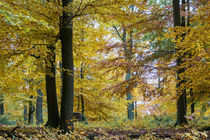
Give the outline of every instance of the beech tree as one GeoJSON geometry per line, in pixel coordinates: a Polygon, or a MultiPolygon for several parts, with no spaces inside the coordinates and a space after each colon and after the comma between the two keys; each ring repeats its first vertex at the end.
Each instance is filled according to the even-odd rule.
{"type": "MultiPolygon", "coordinates": [[[[69,130],[73,131],[73,120],[72,122],[73,116],[73,109],[74,89],[74,74],[73,55],[73,26],[72,15],[74,15],[70,12],[63,11],[63,14],[61,19],[61,23],[62,25],[60,30],[61,34],[61,39],[62,53],[62,58],[63,74],[62,78],[63,78],[62,90],[61,109],[61,114],[60,127],[66,132],[70,131],[69,130]]],[[[63,0],[63,7],[67,6],[73,2],[72,0],[63,0]]]]}
{"type": "MultiPolygon", "coordinates": [[[[178,93],[178,97],[179,95],[177,102],[177,123],[178,125],[182,125],[183,123],[187,123],[187,121],[185,117],[186,113],[186,90],[184,89],[180,90],[180,85],[184,83],[184,79],[182,79],[180,78],[180,74],[184,72],[184,68],[178,68],[177,75],[177,86],[175,86],[179,89],[177,89],[178,93]]],[[[173,0],[173,7],[174,23],[174,27],[179,26],[181,26],[180,17],[181,19],[180,14],[180,1],[178,0],[173,0]]],[[[176,61],[178,67],[180,67],[180,66],[183,62],[183,56],[180,56],[176,61]]],[[[185,24],[185,21],[183,21],[183,24],[185,24]]]]}

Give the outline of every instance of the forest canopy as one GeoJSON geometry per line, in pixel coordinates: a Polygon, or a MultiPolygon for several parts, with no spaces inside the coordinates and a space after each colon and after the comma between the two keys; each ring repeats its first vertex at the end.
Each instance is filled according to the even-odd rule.
{"type": "Polygon", "coordinates": [[[210,54],[209,41],[209,11],[210,1],[204,0],[85,0],[0,0],[0,7],[0,121],[1,125],[14,125],[43,126],[59,129],[63,132],[72,132],[85,127],[100,126],[109,126],[120,129],[124,129],[133,127],[141,129],[159,128],[192,127],[209,129],[210,102],[209,97],[210,86],[209,58],[210,54]],[[75,122],[84,122],[80,124],[75,122]]]}

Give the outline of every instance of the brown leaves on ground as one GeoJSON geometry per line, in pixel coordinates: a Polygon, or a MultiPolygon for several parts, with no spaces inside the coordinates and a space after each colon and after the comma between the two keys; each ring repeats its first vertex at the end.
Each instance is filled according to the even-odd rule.
{"type": "Polygon", "coordinates": [[[150,130],[144,129],[122,130],[112,129],[93,128],[86,130],[78,130],[73,133],[69,134],[61,134],[59,130],[57,129],[51,129],[39,127],[32,127],[26,126],[22,127],[18,126],[2,126],[4,125],[0,126],[0,140],[8,140],[12,139],[25,140],[35,139],[40,140],[56,140],[71,139],[69,140],[78,139],[108,139],[117,140],[138,139],[154,139],[158,140],[165,139],[172,140],[170,139],[177,140],[183,140],[181,139],[192,140],[196,139],[199,140],[206,140],[210,138],[210,131],[200,131],[193,129],[186,129],[182,128],[178,129],[158,129],[150,130]]]}

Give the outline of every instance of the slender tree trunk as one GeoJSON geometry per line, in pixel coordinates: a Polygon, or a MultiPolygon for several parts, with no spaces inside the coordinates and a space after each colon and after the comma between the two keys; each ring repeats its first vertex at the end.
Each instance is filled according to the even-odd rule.
{"type": "MultiPolygon", "coordinates": [[[[62,55],[62,62],[64,70],[63,73],[63,83],[62,90],[61,109],[61,118],[60,125],[61,129],[65,132],[73,131],[73,120],[72,122],[73,116],[73,109],[74,81],[74,75],[73,56],[73,22],[71,18],[72,18],[72,13],[69,13],[64,11],[61,20],[62,20],[61,23],[62,24],[61,29],[61,35],[62,55]]],[[[63,0],[63,7],[64,7],[70,4],[74,0],[63,0]]]]}
{"type": "Polygon", "coordinates": [[[43,111],[42,107],[43,101],[43,92],[42,94],[41,89],[39,89],[37,90],[38,94],[36,101],[36,124],[38,125],[43,124],[43,111]]]}
{"type": "Polygon", "coordinates": [[[80,110],[80,96],[78,94],[77,99],[78,102],[77,107],[77,112],[81,111],[80,110]]]}
{"type": "Polygon", "coordinates": [[[84,98],[82,94],[81,97],[81,111],[84,116],[84,110],[85,112],[84,105],[84,98]]]}
{"type": "MultiPolygon", "coordinates": [[[[184,88],[181,92],[179,89],[181,84],[182,84],[186,81],[182,80],[181,79],[180,74],[184,72],[184,68],[180,68],[179,70],[178,68],[177,74],[177,81],[178,81],[176,86],[177,88],[179,99],[178,97],[177,104],[177,121],[175,125],[181,125],[185,123],[187,123],[187,121],[185,117],[186,113],[186,91],[184,88]],[[182,93],[179,93],[180,92],[182,93]]],[[[179,26],[180,26],[180,1],[178,0],[173,0],[173,7],[174,23],[174,27],[179,26]]],[[[178,67],[183,63],[182,58],[180,55],[179,58],[177,58],[176,62],[178,67]]],[[[182,25],[184,22],[184,18],[182,18],[182,25]]]]}
{"type": "MultiPolygon", "coordinates": [[[[122,37],[115,26],[114,27],[117,33],[123,42],[124,47],[124,51],[125,61],[126,59],[127,63],[130,63],[131,62],[132,54],[132,47],[133,43],[132,38],[132,33],[131,31],[130,38],[130,45],[129,49],[126,43],[126,31],[124,27],[123,29],[123,33],[122,37]]],[[[134,102],[130,102],[132,103],[128,103],[127,108],[128,119],[133,120],[134,118],[134,102]]],[[[128,67],[126,70],[126,75],[125,79],[126,81],[130,80],[130,79],[132,75],[130,68],[128,67]]],[[[126,97],[128,101],[131,101],[132,100],[132,96],[129,89],[128,90],[126,94],[126,97]]],[[[126,88],[129,88],[129,82],[127,86],[126,88]]]]}
{"type": "Polygon", "coordinates": [[[50,52],[48,52],[48,62],[46,62],[46,84],[47,102],[48,116],[48,120],[46,124],[46,126],[57,128],[59,124],[59,114],[58,110],[57,95],[56,91],[55,70],[55,51],[54,53],[55,48],[54,47],[50,45],[48,48],[50,52]]]}
{"type": "MultiPolygon", "coordinates": [[[[34,106],[32,101],[29,101],[29,107],[28,120],[28,124],[31,125],[33,124],[33,118],[34,110],[35,112],[34,106]]],[[[33,99],[33,97],[31,94],[30,99],[33,99]]]]}
{"type": "MultiPolygon", "coordinates": [[[[132,35],[132,31],[130,34],[130,45],[128,48],[126,45],[126,32],[124,28],[123,33],[123,42],[125,45],[124,44],[125,57],[128,63],[130,63],[132,58],[132,48],[133,44],[132,35]]],[[[128,103],[127,112],[128,110],[128,119],[133,120],[134,118],[134,103],[133,101],[130,103],[128,103]]],[[[126,73],[126,81],[130,80],[130,79],[132,75],[130,68],[127,68],[126,73]]],[[[128,102],[129,101],[133,100],[132,99],[132,96],[130,92],[130,91],[129,89],[126,95],[127,97],[128,102]]],[[[127,88],[131,88],[129,86],[129,84],[127,88]]]]}
{"type": "Polygon", "coordinates": [[[160,75],[158,75],[158,89],[162,88],[161,87],[161,84],[160,75]]]}
{"type": "MultiPolygon", "coordinates": [[[[190,107],[191,109],[191,113],[192,115],[195,111],[195,105],[193,92],[191,87],[190,89],[191,103],[190,107]]],[[[190,26],[190,4],[189,0],[187,0],[187,26],[190,26]]],[[[190,57],[192,57],[191,53],[190,52],[190,57]]]]}
{"type": "Polygon", "coordinates": [[[0,115],[4,115],[4,97],[3,92],[0,96],[0,115]]]}
{"type": "Polygon", "coordinates": [[[135,119],[137,119],[138,113],[137,115],[138,110],[136,109],[138,109],[137,105],[137,101],[134,102],[135,108],[135,119]]]}
{"type": "Polygon", "coordinates": [[[24,117],[24,124],[27,124],[27,105],[24,105],[24,115],[23,113],[24,117]]]}
{"type": "Polygon", "coordinates": [[[192,115],[195,111],[195,107],[194,98],[193,92],[191,87],[190,91],[191,101],[191,106],[190,104],[191,109],[191,113],[192,115]]]}
{"type": "MultiPolygon", "coordinates": [[[[132,54],[133,40],[132,33],[133,33],[131,30],[130,35],[130,43],[129,48],[127,45],[126,47],[126,42],[125,37],[126,39],[126,33],[123,33],[123,40],[124,38],[123,43],[125,44],[124,48],[125,52],[125,58],[126,58],[128,63],[131,63],[132,58],[132,54]]],[[[128,103],[128,119],[133,120],[134,118],[134,103],[133,101],[130,103],[128,103]]],[[[129,68],[127,68],[126,73],[126,81],[131,79],[132,73],[131,74],[131,69],[129,68]]],[[[130,92],[130,89],[129,90],[126,95],[127,95],[127,100],[130,101],[132,100],[132,96],[130,92]]],[[[134,6],[131,6],[132,10],[133,12],[134,10],[134,6]]],[[[124,31],[122,32],[125,32],[125,28],[124,31]]],[[[127,87],[129,88],[131,87],[127,87]]]]}
{"type": "MultiPolygon", "coordinates": [[[[81,101],[81,111],[84,117],[84,99],[83,95],[80,95],[81,101]]],[[[83,81],[84,77],[84,68],[85,70],[84,66],[85,67],[83,63],[82,63],[81,67],[80,76],[83,81]]],[[[82,88],[81,90],[83,90],[82,88]]]]}

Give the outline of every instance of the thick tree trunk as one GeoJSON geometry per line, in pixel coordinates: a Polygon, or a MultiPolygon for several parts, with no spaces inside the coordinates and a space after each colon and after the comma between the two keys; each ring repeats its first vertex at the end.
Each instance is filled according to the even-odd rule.
{"type": "Polygon", "coordinates": [[[0,115],[4,115],[4,97],[3,92],[0,96],[0,115]]]}
{"type": "MultiPolygon", "coordinates": [[[[73,22],[71,18],[72,18],[72,13],[63,12],[63,15],[61,19],[62,20],[61,23],[62,24],[61,29],[61,35],[62,55],[62,62],[64,71],[63,72],[63,83],[62,90],[61,109],[61,115],[60,128],[65,132],[73,131],[73,120],[72,122],[73,116],[73,105],[74,85],[74,75],[73,56],[73,22]]],[[[63,7],[64,7],[71,3],[74,0],[63,0],[63,7]]]]}
{"type": "MultiPolygon", "coordinates": [[[[32,101],[29,101],[29,107],[28,120],[28,124],[31,125],[33,124],[33,116],[35,109],[32,101]]],[[[30,99],[33,99],[33,97],[31,94],[30,99]]]]}
{"type": "Polygon", "coordinates": [[[42,94],[41,89],[39,89],[37,90],[38,94],[36,101],[36,124],[38,125],[43,124],[43,111],[42,107],[43,101],[43,92],[42,94]]]}
{"type": "Polygon", "coordinates": [[[54,47],[50,45],[48,48],[50,52],[48,54],[48,58],[49,62],[46,62],[46,84],[47,102],[48,116],[48,120],[46,124],[46,126],[57,128],[59,124],[59,114],[58,109],[57,96],[56,89],[55,72],[55,56],[54,47]]]}
{"type": "MultiPolygon", "coordinates": [[[[177,87],[178,97],[179,95],[177,102],[177,121],[175,125],[181,125],[185,123],[187,123],[187,121],[185,117],[187,108],[186,107],[186,90],[184,89],[180,91],[180,89],[179,89],[181,84],[184,84],[185,81],[183,80],[181,80],[180,74],[184,72],[184,68],[180,68],[179,70],[178,68],[177,74],[177,82],[178,80],[176,87],[177,87]],[[179,93],[180,92],[182,93],[179,93]]],[[[180,1],[178,0],[173,0],[173,7],[174,23],[174,27],[179,26],[181,25],[180,22],[180,1]]],[[[179,58],[177,58],[176,62],[178,67],[183,63],[182,58],[182,56],[179,56],[179,58]]],[[[184,23],[185,25],[185,20],[182,16],[182,25],[182,27],[184,23]]]]}

